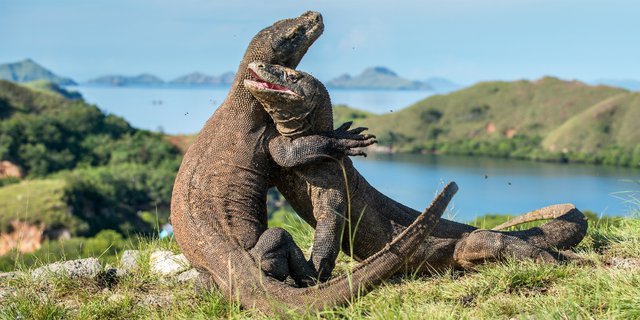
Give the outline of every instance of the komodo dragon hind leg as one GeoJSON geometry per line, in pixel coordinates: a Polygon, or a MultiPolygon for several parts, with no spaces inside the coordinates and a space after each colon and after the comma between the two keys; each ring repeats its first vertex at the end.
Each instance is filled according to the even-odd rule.
{"type": "MultiPolygon", "coordinates": [[[[290,234],[285,230],[281,228],[270,228],[261,234],[256,244],[249,252],[258,261],[263,272],[279,281],[283,281],[289,276],[293,279],[298,287],[307,287],[317,284],[318,275],[311,263],[306,260],[302,251],[296,244],[290,234]]],[[[199,275],[195,283],[195,289],[197,293],[210,291],[216,286],[208,271],[199,270],[199,275]]]]}
{"type": "Polygon", "coordinates": [[[297,246],[292,237],[286,230],[279,228],[269,228],[262,234],[254,247],[248,251],[259,261],[261,269],[268,275],[280,281],[284,281],[289,275],[299,287],[307,287],[315,284],[318,277],[317,273],[311,263],[307,262],[301,249],[297,246]]]}

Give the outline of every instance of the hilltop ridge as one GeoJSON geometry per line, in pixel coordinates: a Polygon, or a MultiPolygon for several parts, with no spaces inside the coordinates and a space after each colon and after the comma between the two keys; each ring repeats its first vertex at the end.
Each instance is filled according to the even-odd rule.
{"type": "Polygon", "coordinates": [[[75,81],[69,78],[60,76],[45,68],[31,59],[26,59],[21,61],[10,63],[0,64],[0,79],[2,79],[14,82],[30,82],[40,80],[45,80],[61,86],[65,86],[78,85],[75,81]]]}

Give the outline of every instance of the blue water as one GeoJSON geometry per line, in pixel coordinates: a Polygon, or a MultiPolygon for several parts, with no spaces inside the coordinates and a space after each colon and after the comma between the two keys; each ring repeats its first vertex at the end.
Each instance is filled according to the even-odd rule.
{"type": "MultiPolygon", "coordinates": [[[[447,214],[457,220],[465,221],[487,213],[523,213],[546,205],[570,202],[575,204],[581,209],[590,210],[602,215],[627,215],[631,206],[622,199],[626,196],[615,192],[640,190],[640,185],[636,181],[640,181],[640,170],[636,169],[583,165],[547,163],[485,158],[432,156],[426,155],[372,155],[367,158],[355,158],[354,162],[359,171],[377,188],[394,199],[418,210],[424,209],[444,183],[452,180],[457,182],[460,188],[447,214]]],[[[89,102],[97,105],[103,110],[123,117],[136,127],[173,133],[196,133],[226,96],[229,88],[221,87],[206,88],[144,87],[99,87],[81,86],[77,88],[89,102]]],[[[335,90],[331,92],[333,104],[343,104],[378,113],[394,111],[425,98],[430,92],[418,91],[335,90]]]]}
{"type": "MultiPolygon", "coordinates": [[[[125,118],[135,127],[153,130],[161,130],[166,133],[173,134],[190,134],[198,132],[210,116],[223,101],[228,93],[229,87],[116,87],[94,86],[80,86],[74,88],[81,93],[86,101],[98,105],[102,110],[125,118]]],[[[429,91],[356,90],[331,90],[331,95],[333,104],[346,104],[350,106],[380,114],[400,109],[425,98],[431,94],[429,91]]]]}
{"type": "Polygon", "coordinates": [[[522,213],[551,204],[572,203],[582,210],[590,210],[600,215],[628,215],[635,206],[624,201],[631,195],[639,196],[640,186],[640,169],[571,164],[546,163],[490,158],[419,155],[371,155],[367,158],[354,159],[355,166],[372,185],[391,198],[420,211],[424,209],[446,182],[455,181],[460,188],[447,214],[459,221],[468,221],[480,215],[488,213],[515,214],[522,213]]]}

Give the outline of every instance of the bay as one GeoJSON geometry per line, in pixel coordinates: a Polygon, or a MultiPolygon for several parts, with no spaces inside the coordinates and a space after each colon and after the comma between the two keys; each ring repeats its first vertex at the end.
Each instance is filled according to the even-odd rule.
{"type": "Polygon", "coordinates": [[[415,209],[421,211],[431,202],[437,192],[449,181],[455,181],[460,189],[456,195],[446,215],[457,221],[469,221],[479,216],[490,213],[505,214],[520,214],[552,204],[572,203],[582,210],[590,210],[601,216],[626,216],[638,208],[638,203],[628,203],[629,197],[640,197],[640,169],[574,164],[545,163],[505,159],[404,154],[384,155],[373,154],[366,158],[352,158],[357,169],[377,189],[391,198],[415,209]]]}
{"type": "MultiPolygon", "coordinates": [[[[447,213],[448,217],[460,221],[467,221],[486,213],[515,214],[522,213],[551,204],[572,202],[580,209],[592,211],[599,215],[628,215],[635,206],[625,201],[629,195],[620,192],[631,191],[638,197],[640,170],[636,169],[574,164],[545,163],[500,159],[421,155],[371,155],[367,158],[354,158],[355,166],[371,184],[390,197],[417,210],[423,210],[447,181],[456,181],[460,189],[447,213]]],[[[161,131],[171,134],[196,134],[228,94],[229,87],[114,87],[80,86],[76,88],[88,102],[95,104],[104,111],[123,117],[135,127],[161,131]]],[[[429,96],[429,91],[352,90],[331,90],[333,104],[344,104],[376,113],[393,112],[429,96]]]]}

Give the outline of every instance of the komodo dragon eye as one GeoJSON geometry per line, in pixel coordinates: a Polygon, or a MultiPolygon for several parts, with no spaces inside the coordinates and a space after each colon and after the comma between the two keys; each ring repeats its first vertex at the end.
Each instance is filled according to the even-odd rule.
{"type": "Polygon", "coordinates": [[[295,27],[295,28],[288,30],[290,31],[286,34],[285,39],[289,40],[293,40],[294,39],[298,36],[300,27],[295,27]]]}
{"type": "Polygon", "coordinates": [[[301,77],[301,75],[297,73],[287,73],[286,76],[286,80],[290,82],[296,83],[301,77]]]}

